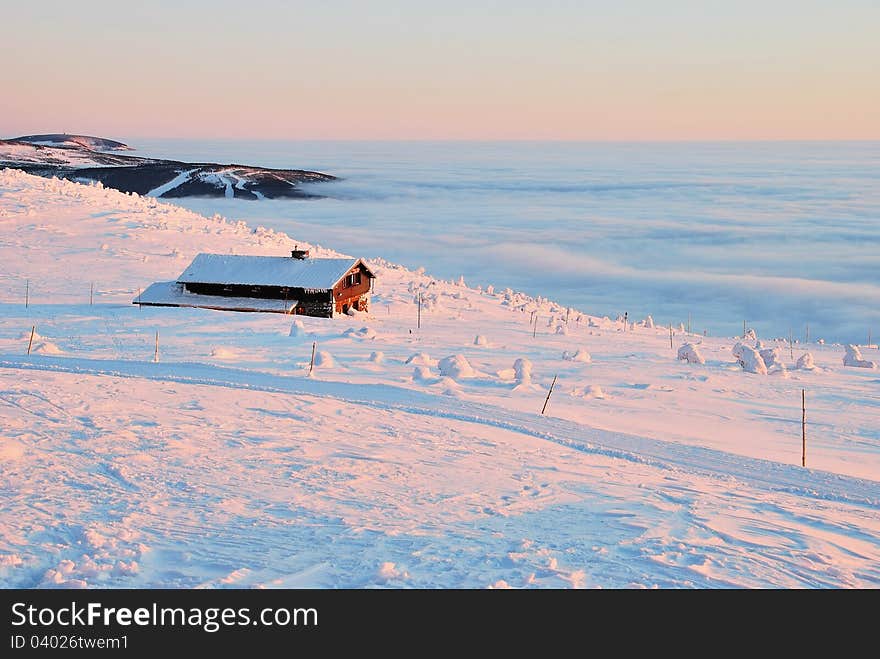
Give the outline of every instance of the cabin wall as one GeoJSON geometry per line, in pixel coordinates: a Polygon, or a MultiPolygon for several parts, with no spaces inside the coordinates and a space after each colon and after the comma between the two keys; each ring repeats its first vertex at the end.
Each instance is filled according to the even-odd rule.
{"type": "Polygon", "coordinates": [[[308,289],[284,287],[193,283],[184,284],[186,291],[194,294],[229,297],[245,297],[265,299],[290,300],[297,300],[298,304],[294,313],[304,315],[322,317],[332,317],[334,309],[333,296],[331,289],[308,289]]]}
{"type": "Polygon", "coordinates": [[[370,295],[372,287],[372,278],[368,276],[366,272],[362,267],[358,266],[350,271],[346,275],[333,289],[333,297],[336,313],[343,313],[352,307],[360,311],[369,311],[370,295]],[[349,284],[349,275],[359,271],[361,278],[361,282],[354,284],[349,284]]]}

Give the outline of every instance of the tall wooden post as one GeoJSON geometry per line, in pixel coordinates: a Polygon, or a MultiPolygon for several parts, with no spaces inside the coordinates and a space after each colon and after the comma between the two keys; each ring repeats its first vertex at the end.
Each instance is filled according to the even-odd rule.
{"type": "Polygon", "coordinates": [[[793,332],[791,328],[790,329],[790,335],[789,339],[790,347],[790,357],[793,361],[793,332]]]}
{"type": "Polygon", "coordinates": [[[805,467],[806,447],[805,420],[805,389],[802,389],[802,466],[805,467]]]}
{"type": "Polygon", "coordinates": [[[27,354],[29,355],[31,352],[32,345],[35,333],[35,325],[34,325],[30,334],[29,345],[28,343],[27,354]]]}
{"type": "Polygon", "coordinates": [[[422,295],[421,291],[419,291],[418,296],[418,307],[417,324],[417,328],[420,328],[421,306],[422,300],[422,295]]]}
{"type": "Polygon", "coordinates": [[[29,304],[29,280],[30,279],[26,280],[26,290],[25,307],[28,308],[29,304]]]}
{"type": "Polygon", "coordinates": [[[536,333],[538,321],[538,315],[536,314],[534,319],[533,334],[533,338],[537,337],[536,336],[536,333]]]}
{"type": "Polygon", "coordinates": [[[747,330],[746,327],[746,321],[744,318],[743,323],[743,339],[745,339],[747,330]]]}
{"type": "Polygon", "coordinates": [[[551,395],[557,379],[557,375],[554,375],[554,377],[549,390],[542,409],[541,414],[544,415],[551,395]]]}
{"type": "Polygon", "coordinates": [[[155,343],[154,362],[158,363],[159,361],[159,331],[157,330],[155,334],[155,343]]]}
{"type": "Polygon", "coordinates": [[[313,342],[313,345],[309,370],[309,375],[311,375],[313,371],[316,351],[316,342],[313,342]]]}
{"type": "Polygon", "coordinates": [[[90,282],[90,301],[89,303],[91,307],[93,304],[94,282],[90,282]]]}
{"type": "Polygon", "coordinates": [[[673,346],[673,331],[672,326],[670,323],[669,329],[669,333],[670,349],[674,349],[673,346]]]}

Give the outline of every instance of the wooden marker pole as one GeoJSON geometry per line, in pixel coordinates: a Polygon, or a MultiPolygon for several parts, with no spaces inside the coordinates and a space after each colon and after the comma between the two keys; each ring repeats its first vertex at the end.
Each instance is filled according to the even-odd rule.
{"type": "Polygon", "coordinates": [[[417,324],[417,328],[420,328],[421,308],[422,299],[422,295],[420,291],[418,294],[418,307],[417,324]]]}
{"type": "Polygon", "coordinates": [[[806,447],[805,420],[805,391],[806,390],[802,389],[802,466],[805,467],[806,447]]]}
{"type": "Polygon", "coordinates": [[[744,318],[743,323],[743,339],[747,338],[746,337],[746,321],[744,318]]]}
{"type": "Polygon", "coordinates": [[[35,333],[35,325],[34,325],[30,334],[29,345],[28,343],[27,354],[29,355],[31,352],[32,345],[35,333]]]}
{"type": "Polygon", "coordinates": [[[159,362],[159,334],[158,329],[155,334],[155,343],[154,362],[157,363],[159,362]]]}
{"type": "Polygon", "coordinates": [[[790,345],[790,357],[793,361],[793,333],[791,329],[790,330],[790,335],[789,339],[790,345]]]}
{"type": "Polygon", "coordinates": [[[541,414],[544,415],[551,395],[557,379],[557,375],[554,375],[554,377],[549,390],[542,409],[541,414]]]}
{"type": "Polygon", "coordinates": [[[90,284],[90,299],[89,303],[91,307],[93,305],[93,301],[94,285],[92,281],[90,284]]]}
{"type": "Polygon", "coordinates": [[[536,332],[538,323],[538,316],[536,313],[534,320],[533,334],[533,338],[537,337],[536,336],[536,332]]]}
{"type": "Polygon", "coordinates": [[[28,308],[29,304],[29,280],[30,279],[26,280],[26,292],[25,303],[25,307],[28,308]]]}
{"type": "Polygon", "coordinates": [[[309,375],[311,375],[313,371],[314,364],[316,351],[316,342],[313,342],[313,345],[309,370],[309,375]]]}
{"type": "Polygon", "coordinates": [[[672,326],[670,323],[669,329],[669,333],[670,349],[674,349],[673,344],[673,331],[672,326]]]}

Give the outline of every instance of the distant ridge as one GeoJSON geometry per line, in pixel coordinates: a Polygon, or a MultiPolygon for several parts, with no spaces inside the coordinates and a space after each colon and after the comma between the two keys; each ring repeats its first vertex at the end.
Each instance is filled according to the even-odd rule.
{"type": "Polygon", "coordinates": [[[71,145],[78,145],[89,149],[103,151],[128,150],[134,150],[133,148],[121,142],[105,138],[82,135],[77,135],[61,133],[57,134],[30,135],[13,138],[12,141],[25,142],[37,144],[56,146],[71,145]]]}
{"type": "Polygon", "coordinates": [[[0,141],[0,166],[19,169],[35,175],[63,178],[81,182],[100,182],[105,186],[122,191],[163,198],[200,197],[221,197],[247,199],[317,198],[323,195],[302,190],[301,184],[333,181],[337,178],[326,173],[304,170],[266,168],[239,164],[195,163],[125,155],[117,152],[135,150],[125,143],[100,137],[60,133],[24,136],[0,141]]]}

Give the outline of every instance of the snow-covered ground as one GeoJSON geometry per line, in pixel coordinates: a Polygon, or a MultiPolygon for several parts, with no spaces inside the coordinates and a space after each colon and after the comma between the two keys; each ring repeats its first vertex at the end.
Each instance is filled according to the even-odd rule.
{"type": "MultiPolygon", "coordinates": [[[[6,587],[795,587],[874,588],[880,581],[880,369],[844,365],[847,346],[692,335],[639,318],[631,325],[507,290],[482,290],[375,259],[369,263],[378,276],[370,313],[331,319],[134,306],[130,301],[152,281],[176,279],[197,252],[284,255],[297,244],[322,257],[341,254],[264,228],[195,213],[151,198],[2,170],[0,182],[0,585],[6,587]],[[801,391],[807,391],[807,468],[801,466],[801,391]],[[308,375],[313,342],[319,359],[308,375]]],[[[877,347],[859,346],[862,362],[880,361],[877,347]]]]}

